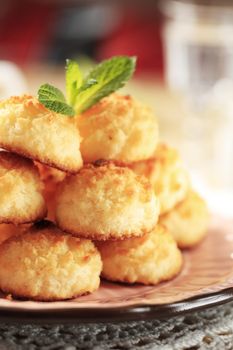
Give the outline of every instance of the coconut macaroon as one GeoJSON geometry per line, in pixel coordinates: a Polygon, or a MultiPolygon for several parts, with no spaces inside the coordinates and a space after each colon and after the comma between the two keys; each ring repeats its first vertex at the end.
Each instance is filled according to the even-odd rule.
{"type": "Polygon", "coordinates": [[[13,152],[55,167],[62,170],[73,173],[77,172],[82,165],[82,160],[80,152],[80,136],[75,123],[74,118],[67,117],[48,110],[33,97],[25,95],[17,97],[12,97],[0,103],[0,147],[13,152]]]}
{"type": "Polygon", "coordinates": [[[40,175],[41,180],[43,181],[44,186],[43,193],[46,203],[48,210],[47,218],[50,220],[54,221],[55,219],[55,201],[56,193],[59,187],[59,184],[63,181],[66,176],[66,173],[57,169],[35,162],[35,163],[38,168],[40,175]]]}
{"type": "Polygon", "coordinates": [[[38,162],[34,162],[37,167],[39,171],[40,177],[44,183],[49,183],[51,182],[56,184],[64,180],[65,176],[66,176],[66,172],[64,172],[55,168],[48,166],[45,165],[38,162]]]}
{"type": "Polygon", "coordinates": [[[43,219],[47,213],[47,208],[42,193],[42,188],[43,186],[37,169],[31,160],[22,157],[5,151],[0,151],[0,175],[1,179],[0,184],[0,223],[9,223],[20,224],[32,222],[43,219]]]}
{"type": "Polygon", "coordinates": [[[173,237],[160,225],[157,225],[153,231],[143,237],[128,239],[122,241],[110,242],[95,242],[100,252],[103,263],[102,277],[106,278],[107,280],[131,283],[135,283],[150,284],[154,285],[162,281],[170,280],[180,272],[182,265],[182,256],[173,237]]]}
{"type": "Polygon", "coordinates": [[[167,146],[168,145],[160,144],[155,152],[154,157],[149,160],[138,162],[132,163],[129,167],[133,170],[138,174],[143,175],[147,177],[151,183],[154,189],[155,193],[158,197],[160,202],[160,212],[161,214],[165,213],[169,211],[178,203],[184,199],[188,190],[189,186],[189,178],[187,173],[176,150],[167,146]]]}
{"type": "Polygon", "coordinates": [[[43,222],[34,226],[24,234],[16,237],[12,237],[0,245],[0,289],[4,292],[9,293],[16,297],[25,298],[29,298],[33,300],[50,301],[68,299],[90,292],[94,291],[99,287],[102,264],[99,252],[91,241],[77,238],[67,235],[63,233],[51,223],[47,222],[43,222]]]}
{"type": "Polygon", "coordinates": [[[149,158],[154,154],[158,141],[158,126],[156,118],[150,109],[137,101],[130,96],[123,96],[115,93],[103,99],[84,113],[77,117],[77,123],[82,138],[81,147],[81,153],[85,163],[93,162],[99,159],[108,159],[119,160],[127,163],[149,158]]]}
{"type": "Polygon", "coordinates": [[[13,236],[16,236],[22,234],[24,231],[24,226],[28,226],[26,225],[18,225],[18,226],[11,224],[0,224],[0,244],[1,244],[8,239],[13,236]]]}
{"type": "Polygon", "coordinates": [[[98,240],[117,239],[123,239],[127,237],[140,236],[152,230],[157,223],[159,211],[159,203],[148,180],[143,177],[136,175],[133,171],[126,167],[120,167],[111,162],[100,161],[93,165],[89,164],[82,168],[77,175],[67,177],[61,185],[56,200],[57,204],[56,211],[56,221],[59,227],[63,230],[78,236],[90,238],[98,240]]]}
{"type": "Polygon", "coordinates": [[[166,227],[171,234],[172,234],[180,248],[189,248],[194,246],[200,242],[204,237],[207,233],[208,223],[209,219],[209,215],[206,202],[195,192],[190,189],[185,199],[180,203],[172,210],[168,213],[160,217],[159,222],[166,227]]]}

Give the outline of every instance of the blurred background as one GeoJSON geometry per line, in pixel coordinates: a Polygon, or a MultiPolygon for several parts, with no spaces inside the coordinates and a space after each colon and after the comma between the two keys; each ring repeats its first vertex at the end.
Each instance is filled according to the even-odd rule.
{"type": "Polygon", "coordinates": [[[152,107],[160,123],[161,139],[178,148],[191,172],[195,185],[208,199],[212,209],[233,216],[233,2],[222,0],[217,1],[145,0],[82,0],[1,0],[0,5],[0,98],[27,92],[35,94],[41,83],[49,82],[64,90],[64,66],[66,58],[77,59],[86,70],[96,62],[114,55],[136,55],[138,59],[137,71],[134,78],[125,90],[152,107]]]}

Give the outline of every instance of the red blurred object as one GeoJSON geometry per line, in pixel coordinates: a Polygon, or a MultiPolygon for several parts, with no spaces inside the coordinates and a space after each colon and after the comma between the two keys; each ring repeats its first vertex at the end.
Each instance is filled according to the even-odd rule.
{"type": "MultiPolygon", "coordinates": [[[[54,57],[59,51],[59,45],[66,45],[64,41],[55,43],[56,33],[55,23],[60,23],[55,21],[62,16],[62,9],[69,5],[64,2],[60,7],[57,1],[51,1],[9,0],[8,7],[8,12],[0,19],[0,59],[10,60],[20,65],[25,64],[48,57],[49,50],[54,50],[54,57]]],[[[164,69],[162,51],[162,44],[160,33],[161,20],[156,8],[147,6],[144,8],[135,6],[119,6],[120,13],[119,20],[114,31],[101,40],[94,38],[87,46],[93,45],[94,58],[101,59],[121,54],[138,56],[137,73],[145,72],[154,74],[161,77],[164,69]]],[[[77,52],[73,51],[69,51],[73,44],[67,43],[67,50],[67,55],[86,54],[86,52],[79,52],[80,48],[78,41],[76,44],[77,52]]],[[[78,5],[75,11],[79,11],[78,5]]]]}
{"type": "Polygon", "coordinates": [[[152,72],[161,77],[163,76],[164,69],[162,49],[162,42],[160,32],[161,20],[157,14],[156,18],[150,17],[149,19],[131,11],[125,14],[117,30],[100,44],[98,52],[98,58],[101,59],[113,56],[114,55],[135,55],[138,57],[137,72],[152,72]]]}
{"type": "Polygon", "coordinates": [[[24,64],[37,59],[43,54],[44,47],[47,46],[49,39],[48,32],[49,34],[49,27],[56,12],[54,6],[52,7],[47,4],[36,2],[32,4],[30,1],[14,1],[11,5],[6,14],[0,21],[0,59],[4,59],[13,61],[19,64],[24,64]]]}

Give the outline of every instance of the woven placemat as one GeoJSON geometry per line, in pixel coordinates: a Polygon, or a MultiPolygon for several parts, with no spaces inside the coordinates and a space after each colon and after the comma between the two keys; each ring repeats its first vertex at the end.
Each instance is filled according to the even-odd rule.
{"type": "Polygon", "coordinates": [[[107,349],[132,350],[162,349],[167,350],[180,349],[184,350],[213,349],[221,350],[224,349],[233,349],[233,303],[229,303],[224,305],[182,316],[174,317],[168,320],[157,321],[159,320],[148,321],[112,323],[79,324],[71,325],[12,325],[0,324],[0,350],[15,350],[13,349],[32,350],[36,349],[45,350],[64,350],[87,349],[98,350],[107,349]]]}

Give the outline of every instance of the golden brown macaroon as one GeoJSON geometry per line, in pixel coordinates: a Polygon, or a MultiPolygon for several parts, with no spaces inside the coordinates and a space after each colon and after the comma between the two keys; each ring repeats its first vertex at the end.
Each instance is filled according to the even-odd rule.
{"type": "Polygon", "coordinates": [[[143,175],[147,177],[151,183],[154,189],[155,193],[158,197],[160,202],[160,212],[161,214],[165,213],[169,211],[178,203],[184,199],[188,190],[189,186],[189,178],[187,173],[176,150],[167,146],[168,145],[160,144],[157,149],[153,159],[147,160],[139,162],[132,163],[129,167],[133,170],[138,174],[143,175]]]}
{"type": "Polygon", "coordinates": [[[108,280],[120,282],[150,284],[155,285],[162,281],[170,280],[180,272],[182,265],[182,256],[173,237],[161,226],[157,225],[153,231],[142,237],[128,239],[121,241],[109,242],[96,242],[97,247],[100,251],[103,264],[102,276],[108,280]]]}
{"type": "Polygon", "coordinates": [[[130,96],[123,96],[115,93],[103,99],[84,113],[77,117],[78,127],[82,138],[81,147],[81,153],[85,163],[93,162],[99,159],[108,159],[119,160],[127,163],[149,158],[154,154],[158,141],[158,126],[157,121],[151,110],[135,100],[130,96]]]}
{"type": "Polygon", "coordinates": [[[57,196],[56,220],[59,227],[63,230],[78,236],[99,240],[116,239],[122,239],[132,236],[140,236],[152,230],[157,223],[159,211],[159,205],[152,188],[148,181],[143,177],[137,175],[127,167],[121,167],[117,166],[111,162],[104,162],[100,161],[93,165],[89,164],[82,168],[77,175],[68,177],[65,180],[61,185],[60,190],[57,196]]]}
{"type": "Polygon", "coordinates": [[[23,233],[23,227],[27,225],[18,225],[18,226],[11,224],[0,224],[0,244],[7,240],[8,239],[13,236],[15,236],[19,235],[23,233]]]}
{"type": "Polygon", "coordinates": [[[58,191],[59,185],[64,179],[66,177],[66,173],[57,169],[47,166],[37,162],[35,162],[35,163],[38,168],[40,175],[40,177],[44,184],[43,194],[45,199],[48,210],[47,218],[50,220],[54,221],[55,219],[55,202],[56,192],[58,191]]]}
{"type": "Polygon", "coordinates": [[[22,155],[45,164],[50,165],[67,172],[76,173],[82,165],[82,160],[80,152],[80,136],[75,123],[74,119],[48,110],[41,104],[38,101],[35,97],[25,95],[12,98],[0,102],[0,147],[12,152],[22,155]]]}
{"type": "Polygon", "coordinates": [[[160,217],[159,222],[166,227],[168,231],[172,234],[180,248],[189,248],[194,246],[200,242],[204,237],[207,233],[208,222],[209,220],[209,215],[206,202],[195,192],[190,189],[185,199],[180,203],[172,210],[168,213],[160,217]]]}
{"type": "Polygon", "coordinates": [[[43,185],[39,177],[39,174],[37,169],[31,160],[22,157],[5,151],[0,151],[0,175],[1,179],[0,184],[0,223],[9,223],[20,224],[32,222],[43,219],[47,213],[47,208],[42,193],[42,189],[43,185]]]}
{"type": "Polygon", "coordinates": [[[0,245],[0,289],[4,292],[9,293],[16,297],[25,298],[34,300],[49,301],[70,299],[83,294],[95,291],[99,287],[102,264],[99,252],[91,241],[77,238],[64,234],[54,225],[48,222],[42,222],[32,227],[28,232],[16,237],[12,237],[0,245]]]}

